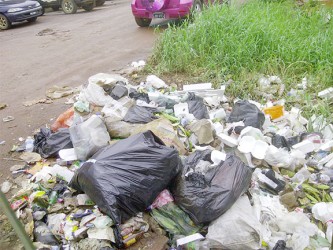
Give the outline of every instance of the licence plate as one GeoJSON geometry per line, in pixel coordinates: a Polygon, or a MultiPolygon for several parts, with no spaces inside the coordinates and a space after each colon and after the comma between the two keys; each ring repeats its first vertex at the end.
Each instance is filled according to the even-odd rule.
{"type": "Polygon", "coordinates": [[[30,15],[34,15],[38,12],[34,11],[36,12],[31,12],[30,15]]]}
{"type": "Polygon", "coordinates": [[[162,12],[157,12],[153,13],[154,18],[165,18],[165,14],[162,12]]]}

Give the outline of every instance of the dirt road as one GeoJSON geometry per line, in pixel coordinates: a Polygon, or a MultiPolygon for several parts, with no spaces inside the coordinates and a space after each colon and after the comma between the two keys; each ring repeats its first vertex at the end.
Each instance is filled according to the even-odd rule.
{"type": "Polygon", "coordinates": [[[65,98],[56,101],[52,104],[38,104],[28,107],[23,106],[23,102],[45,97],[45,91],[54,85],[75,87],[87,82],[88,77],[99,72],[111,73],[124,67],[133,61],[147,58],[152,50],[154,41],[157,37],[153,28],[146,29],[137,27],[130,9],[130,0],[114,0],[106,2],[104,6],[95,8],[91,13],[80,10],[75,15],[66,15],[61,11],[47,13],[32,24],[22,23],[9,30],[0,32],[0,42],[1,46],[0,55],[1,64],[0,71],[0,103],[5,103],[9,106],[0,111],[0,142],[5,141],[5,145],[0,145],[0,184],[10,173],[8,168],[20,162],[4,160],[13,145],[18,143],[19,136],[25,138],[43,125],[52,123],[51,119],[55,118],[68,107],[65,103],[65,98]],[[1,120],[8,116],[14,116],[15,120],[6,123],[1,120]]]}

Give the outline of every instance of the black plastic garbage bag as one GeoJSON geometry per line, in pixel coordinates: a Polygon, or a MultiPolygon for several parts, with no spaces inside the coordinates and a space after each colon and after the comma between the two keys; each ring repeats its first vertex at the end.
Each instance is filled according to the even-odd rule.
{"type": "Polygon", "coordinates": [[[138,92],[134,89],[130,89],[129,93],[129,97],[136,100],[141,100],[147,102],[145,103],[150,103],[150,101],[149,97],[147,93],[140,93],[138,92]]]}
{"type": "Polygon", "coordinates": [[[61,129],[54,133],[52,133],[50,129],[46,128],[41,128],[39,132],[34,136],[35,141],[34,146],[34,152],[36,152],[40,154],[43,158],[56,157],[58,152],[62,149],[72,148],[73,146],[72,142],[70,138],[69,129],[65,128],[61,129]]]}
{"type": "Polygon", "coordinates": [[[113,99],[118,100],[123,97],[128,95],[128,90],[125,86],[118,84],[120,85],[116,85],[113,89],[111,93],[112,94],[110,94],[113,99]]]}
{"type": "Polygon", "coordinates": [[[246,127],[247,126],[251,126],[256,128],[261,129],[263,124],[264,124],[265,118],[265,117],[264,113],[259,110],[256,105],[253,104],[246,100],[241,100],[236,102],[234,107],[227,121],[228,123],[243,121],[246,127]]]}
{"type": "Polygon", "coordinates": [[[79,191],[85,192],[99,207],[104,212],[112,218],[115,222],[119,224],[137,214],[138,212],[143,211],[153,202],[160,192],[168,186],[170,182],[178,173],[182,165],[176,150],[168,147],[155,135],[150,131],[135,135],[120,141],[113,145],[105,147],[99,151],[91,158],[90,162],[86,162],[76,173],[71,181],[70,186],[79,191]]]}
{"type": "Polygon", "coordinates": [[[188,94],[189,96],[187,100],[187,101],[189,108],[189,112],[194,115],[195,118],[199,120],[202,119],[209,119],[209,114],[207,108],[204,103],[203,98],[195,95],[194,93],[190,92],[188,94]]]}
{"type": "Polygon", "coordinates": [[[137,105],[130,107],[125,116],[123,119],[123,121],[131,123],[148,123],[159,117],[154,116],[154,112],[157,112],[157,109],[155,108],[140,106],[137,105]]]}
{"type": "Polygon", "coordinates": [[[251,169],[247,166],[237,157],[233,155],[227,155],[226,160],[211,170],[204,174],[204,184],[202,178],[198,181],[197,175],[201,173],[194,172],[196,174],[196,178],[188,178],[191,176],[199,160],[210,160],[210,150],[206,150],[201,152],[196,152],[188,157],[182,173],[177,176],[175,184],[172,188],[172,192],[176,202],[184,211],[188,213],[195,223],[200,224],[206,224],[216,219],[229,209],[235,202],[248,188],[250,184],[252,173],[251,169]]]}
{"type": "Polygon", "coordinates": [[[36,221],[34,227],[34,232],[33,230],[34,236],[34,241],[36,242],[40,242],[44,244],[54,246],[58,246],[59,244],[59,243],[51,231],[44,222],[40,221],[36,221]]]}
{"type": "Polygon", "coordinates": [[[287,140],[284,136],[281,136],[277,134],[274,134],[272,138],[272,143],[275,147],[280,148],[288,148],[286,149],[290,150],[290,148],[289,144],[287,140]]]}

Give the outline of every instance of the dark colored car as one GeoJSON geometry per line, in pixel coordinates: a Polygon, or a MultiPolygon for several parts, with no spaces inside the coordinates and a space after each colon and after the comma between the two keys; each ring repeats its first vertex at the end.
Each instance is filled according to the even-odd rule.
{"type": "Polygon", "coordinates": [[[34,22],[36,21],[38,16],[42,15],[42,8],[40,4],[36,1],[32,0],[0,0],[0,29],[2,30],[9,29],[12,25],[12,23],[26,21],[30,22],[34,22]]]}
{"type": "Polygon", "coordinates": [[[77,12],[78,7],[82,7],[84,10],[89,11],[93,10],[94,6],[99,6],[104,4],[105,0],[36,0],[42,5],[44,13],[44,9],[50,7],[55,11],[59,10],[60,6],[61,7],[64,13],[67,14],[73,14],[77,12]]]}

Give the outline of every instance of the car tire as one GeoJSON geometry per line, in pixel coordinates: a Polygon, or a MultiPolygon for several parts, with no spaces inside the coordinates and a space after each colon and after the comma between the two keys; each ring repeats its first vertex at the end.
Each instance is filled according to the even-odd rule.
{"type": "Polygon", "coordinates": [[[135,20],[138,26],[143,27],[148,27],[151,23],[152,19],[148,18],[141,18],[135,17],[135,20]]]}
{"type": "Polygon", "coordinates": [[[65,14],[75,14],[77,11],[78,6],[77,5],[74,0],[63,0],[61,4],[62,9],[65,14]]]}
{"type": "Polygon", "coordinates": [[[27,19],[28,22],[35,22],[37,19],[37,17],[35,17],[27,19]]]}
{"type": "Polygon", "coordinates": [[[11,28],[11,23],[5,15],[1,14],[0,15],[0,30],[5,30],[11,28]]]}
{"type": "Polygon", "coordinates": [[[53,11],[58,11],[60,8],[60,6],[53,6],[51,7],[53,11]]]}
{"type": "Polygon", "coordinates": [[[96,3],[97,8],[99,6],[100,6],[104,5],[105,1],[106,0],[97,0],[96,3]]]}
{"type": "Polygon", "coordinates": [[[92,11],[93,10],[95,6],[95,1],[94,3],[85,5],[82,5],[82,8],[86,11],[92,11]]]}
{"type": "Polygon", "coordinates": [[[193,0],[193,3],[191,9],[191,15],[193,15],[195,13],[200,13],[202,11],[203,5],[201,0],[193,0]]]}

